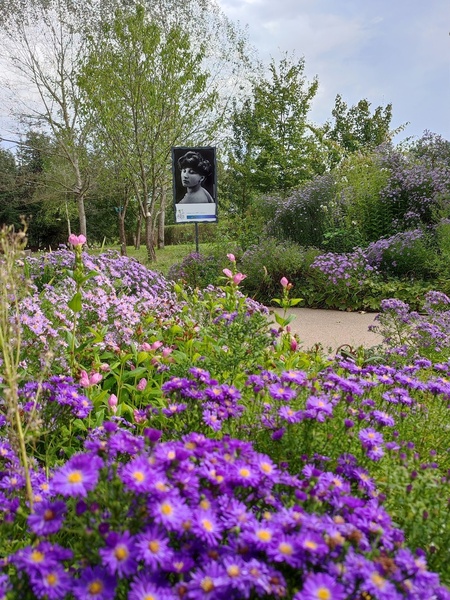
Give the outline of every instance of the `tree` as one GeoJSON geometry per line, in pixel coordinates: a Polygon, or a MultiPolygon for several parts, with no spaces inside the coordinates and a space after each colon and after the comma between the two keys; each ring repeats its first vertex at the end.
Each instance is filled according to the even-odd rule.
{"type": "Polygon", "coordinates": [[[240,207],[245,207],[254,195],[276,191],[286,193],[321,170],[317,143],[307,121],[308,112],[318,88],[318,80],[308,84],[304,75],[305,62],[303,58],[295,62],[285,57],[277,66],[273,60],[269,66],[268,77],[257,78],[253,79],[251,95],[240,107],[235,107],[232,119],[232,131],[228,161],[228,181],[229,193],[240,207]]]}
{"type": "Polygon", "coordinates": [[[379,106],[371,113],[371,103],[366,99],[362,99],[355,105],[349,108],[340,95],[336,95],[335,105],[332,111],[333,122],[327,122],[322,129],[324,143],[329,146],[331,167],[335,166],[344,156],[364,149],[369,151],[384,143],[390,143],[394,136],[402,127],[394,131],[391,130],[392,112],[392,104],[388,104],[384,107],[379,106]]]}
{"type": "Polygon", "coordinates": [[[14,154],[8,150],[0,148],[0,226],[4,225],[19,224],[20,220],[20,215],[18,209],[18,201],[16,184],[17,174],[17,168],[14,154]]]}
{"type": "Polygon", "coordinates": [[[48,0],[29,2],[7,2],[2,18],[1,41],[4,49],[3,58],[7,60],[8,84],[11,89],[11,98],[14,113],[18,121],[25,122],[32,128],[52,133],[59,152],[73,172],[71,198],[75,199],[78,211],[80,233],[86,234],[85,200],[90,184],[86,145],[86,131],[89,125],[85,120],[82,125],[79,119],[79,91],[76,84],[78,62],[83,51],[82,39],[86,24],[84,13],[77,12],[75,5],[68,0],[48,0]],[[25,85],[26,93],[20,92],[25,85]]]}
{"type": "Polygon", "coordinates": [[[155,260],[154,231],[157,215],[170,175],[170,149],[179,142],[192,143],[209,136],[215,124],[207,118],[214,108],[217,95],[216,89],[208,87],[208,75],[201,67],[205,54],[204,46],[193,48],[188,34],[175,24],[166,31],[157,22],[149,20],[146,10],[141,6],[132,11],[117,11],[112,27],[106,25],[101,35],[89,39],[88,56],[84,63],[79,83],[84,93],[84,105],[88,115],[96,124],[94,144],[101,147],[109,161],[114,162],[131,185],[146,226],[146,246],[149,260],[155,260]]]}

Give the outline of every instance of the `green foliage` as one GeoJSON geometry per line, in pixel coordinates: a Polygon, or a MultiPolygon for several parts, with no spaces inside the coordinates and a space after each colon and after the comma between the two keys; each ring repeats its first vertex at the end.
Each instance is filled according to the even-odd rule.
{"type": "Polygon", "coordinates": [[[283,194],[323,169],[318,153],[316,141],[307,124],[307,116],[311,102],[317,91],[318,83],[315,79],[311,84],[307,84],[304,74],[305,60],[291,61],[286,57],[277,65],[273,60],[269,66],[270,79],[259,76],[252,83],[252,96],[244,102],[242,107],[235,107],[232,119],[232,138],[229,151],[227,176],[228,198],[240,210],[245,210],[256,194],[276,192],[283,194]]]}
{"type": "Polygon", "coordinates": [[[330,205],[332,208],[336,194],[336,188],[333,176],[329,174],[316,177],[294,190],[286,197],[274,196],[263,197],[258,203],[259,210],[264,217],[268,234],[282,241],[287,240],[305,246],[315,246],[320,248],[323,244],[325,234],[330,228],[330,205]]]}
{"type": "Polygon", "coordinates": [[[378,106],[371,115],[370,109],[371,103],[366,99],[362,99],[355,105],[349,108],[340,95],[336,95],[335,105],[332,111],[334,122],[325,126],[326,137],[338,143],[345,153],[353,153],[363,149],[372,149],[383,143],[390,141],[391,135],[392,103],[384,107],[378,106]]]}
{"type": "Polygon", "coordinates": [[[353,240],[357,236],[363,245],[377,240],[390,231],[393,216],[390,204],[381,202],[380,195],[388,180],[389,172],[383,166],[377,153],[355,153],[345,160],[338,168],[335,173],[335,179],[337,188],[336,203],[330,207],[331,217],[338,229],[345,228],[353,240]]]}
{"type": "Polygon", "coordinates": [[[217,283],[219,267],[217,260],[213,255],[209,255],[193,252],[188,255],[179,263],[172,265],[168,272],[168,279],[176,281],[181,281],[186,285],[193,288],[204,288],[211,284],[217,283]]]}
{"type": "Polygon", "coordinates": [[[273,238],[263,238],[260,243],[248,249],[243,255],[240,262],[241,269],[247,276],[243,283],[243,287],[248,294],[262,302],[269,302],[279,295],[281,277],[286,277],[294,286],[294,294],[303,296],[303,285],[310,265],[319,251],[313,248],[303,248],[294,242],[280,242],[273,238]]]}

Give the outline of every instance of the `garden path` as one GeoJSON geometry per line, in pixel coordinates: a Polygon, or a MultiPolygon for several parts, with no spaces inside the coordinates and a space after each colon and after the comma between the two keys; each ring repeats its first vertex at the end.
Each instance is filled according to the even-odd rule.
{"type": "MultiPolygon", "coordinates": [[[[288,314],[293,314],[295,318],[290,325],[292,332],[298,334],[304,349],[309,349],[319,342],[326,351],[330,349],[334,351],[343,344],[348,344],[354,348],[361,346],[368,348],[382,343],[382,338],[379,334],[369,331],[368,327],[373,324],[376,313],[356,312],[302,308],[296,308],[288,309],[288,314]]],[[[278,313],[283,314],[283,310],[275,309],[278,313]]]]}

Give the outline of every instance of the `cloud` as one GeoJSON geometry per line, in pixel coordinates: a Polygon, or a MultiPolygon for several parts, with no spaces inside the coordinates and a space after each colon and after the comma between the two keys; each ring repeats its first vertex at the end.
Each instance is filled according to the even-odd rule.
{"type": "Polygon", "coordinates": [[[310,78],[318,76],[319,89],[313,105],[312,116],[319,123],[330,117],[336,95],[340,94],[349,106],[366,97],[374,107],[393,103],[393,127],[411,121],[404,135],[421,135],[427,128],[450,139],[450,48],[448,0],[435,0],[427,4],[420,0],[342,0],[335,2],[326,0],[220,0],[221,7],[230,18],[248,26],[249,39],[257,48],[262,59],[267,62],[273,57],[276,61],[286,52],[305,59],[305,74],[310,78]]]}

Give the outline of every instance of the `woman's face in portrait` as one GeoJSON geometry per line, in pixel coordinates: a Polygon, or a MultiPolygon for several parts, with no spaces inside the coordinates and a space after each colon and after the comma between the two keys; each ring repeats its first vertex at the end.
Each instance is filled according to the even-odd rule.
{"type": "Polygon", "coordinates": [[[192,168],[186,167],[181,170],[181,179],[183,187],[195,187],[203,181],[204,177],[192,169],[192,168]]]}

